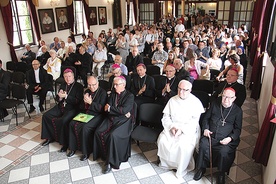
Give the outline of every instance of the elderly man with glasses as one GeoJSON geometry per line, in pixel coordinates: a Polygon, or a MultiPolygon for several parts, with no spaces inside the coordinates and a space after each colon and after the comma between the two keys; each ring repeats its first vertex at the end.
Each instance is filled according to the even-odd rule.
{"type": "Polygon", "coordinates": [[[194,180],[198,181],[202,177],[205,172],[207,167],[210,162],[210,144],[212,151],[212,162],[217,168],[219,172],[217,180],[218,184],[225,184],[225,172],[229,172],[231,166],[235,158],[236,149],[239,144],[242,125],[242,112],[241,108],[237,106],[234,102],[236,98],[236,93],[234,89],[230,87],[225,88],[222,94],[222,99],[219,99],[211,105],[210,109],[206,113],[203,119],[202,123],[203,135],[200,140],[199,151],[197,159],[197,171],[194,176],[194,180]]]}
{"type": "Polygon", "coordinates": [[[200,137],[200,130],[199,121],[200,115],[205,111],[199,99],[192,94],[191,93],[192,85],[189,81],[185,80],[181,80],[178,85],[178,93],[173,97],[169,100],[163,111],[164,115],[163,114],[162,122],[164,129],[160,134],[157,142],[158,146],[158,151],[157,155],[159,156],[160,162],[159,166],[162,167],[175,170],[176,168],[176,177],[181,178],[189,172],[195,168],[195,163],[193,158],[193,154],[200,137]]]}

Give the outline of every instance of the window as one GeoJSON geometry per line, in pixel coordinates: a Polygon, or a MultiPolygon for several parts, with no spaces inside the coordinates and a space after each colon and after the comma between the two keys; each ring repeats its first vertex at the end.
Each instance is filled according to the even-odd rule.
{"type": "Polygon", "coordinates": [[[154,21],[154,3],[140,3],[140,23],[148,23],[146,24],[151,25],[154,21]]]}
{"type": "Polygon", "coordinates": [[[251,1],[236,1],[235,6],[234,19],[233,26],[234,24],[237,28],[238,27],[242,24],[246,25],[248,29],[249,28],[251,27],[251,24],[253,12],[254,3],[251,1]]]}
{"type": "Polygon", "coordinates": [[[230,1],[219,1],[218,4],[218,23],[221,24],[228,24],[229,19],[230,5],[230,1]]]}
{"type": "Polygon", "coordinates": [[[87,27],[85,26],[86,21],[84,11],[83,5],[82,1],[74,1],[74,15],[75,19],[74,26],[74,31],[75,35],[80,35],[86,32],[87,32],[87,27]]]}
{"type": "Polygon", "coordinates": [[[12,7],[13,27],[13,44],[15,48],[23,47],[26,44],[34,44],[34,38],[33,27],[30,15],[30,10],[29,12],[28,7],[27,0],[12,0],[11,3],[12,7]]]}

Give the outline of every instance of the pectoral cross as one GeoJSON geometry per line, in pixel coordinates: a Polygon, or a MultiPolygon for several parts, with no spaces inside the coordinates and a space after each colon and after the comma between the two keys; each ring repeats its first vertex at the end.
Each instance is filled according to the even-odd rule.
{"type": "Polygon", "coordinates": [[[222,122],[222,126],[224,126],[226,123],[227,122],[223,119],[220,121],[222,122]]]}
{"type": "Polygon", "coordinates": [[[66,102],[64,99],[63,106],[65,107],[67,103],[66,102]]]}

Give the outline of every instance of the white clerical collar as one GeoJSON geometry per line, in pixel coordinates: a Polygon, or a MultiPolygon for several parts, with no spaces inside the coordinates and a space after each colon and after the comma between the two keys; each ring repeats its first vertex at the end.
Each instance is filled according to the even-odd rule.
{"type": "Polygon", "coordinates": [[[145,77],[147,75],[142,75],[144,76],[138,76],[141,78],[145,77]]]}

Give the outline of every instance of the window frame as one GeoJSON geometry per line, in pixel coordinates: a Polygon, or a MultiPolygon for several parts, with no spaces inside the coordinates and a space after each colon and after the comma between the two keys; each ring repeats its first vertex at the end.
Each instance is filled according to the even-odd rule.
{"type": "Polygon", "coordinates": [[[85,34],[85,29],[86,29],[85,25],[86,21],[85,23],[86,20],[84,6],[83,2],[80,0],[77,0],[73,1],[74,5],[73,5],[74,21],[74,31],[73,29],[74,35],[78,36],[84,34],[85,34]],[[79,24],[77,21],[77,13],[81,13],[82,14],[82,26],[81,24],[83,32],[79,33],[77,32],[77,28],[78,26],[81,22],[79,24]],[[76,9],[76,3],[78,3],[78,1],[81,5],[81,12],[77,12],[79,11],[76,9]]]}
{"type": "Polygon", "coordinates": [[[11,0],[12,19],[13,21],[13,44],[15,49],[17,49],[23,47],[27,44],[31,45],[35,45],[35,40],[34,27],[31,16],[30,12],[28,9],[28,1],[26,0],[11,0]],[[27,15],[19,15],[18,12],[18,7],[17,2],[20,1],[24,1],[26,4],[27,11],[25,12],[28,12],[27,15]],[[21,17],[29,17],[30,23],[30,27],[29,29],[25,29],[21,28],[20,22],[19,19],[21,17]],[[26,31],[27,30],[31,30],[32,42],[27,43],[23,43],[22,31],[26,31]],[[19,40],[19,45],[14,45],[15,35],[16,33],[19,40]],[[14,29],[16,26],[16,30],[14,29]]]}

